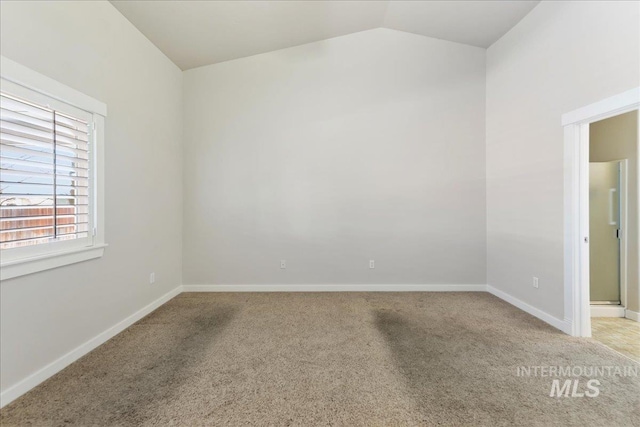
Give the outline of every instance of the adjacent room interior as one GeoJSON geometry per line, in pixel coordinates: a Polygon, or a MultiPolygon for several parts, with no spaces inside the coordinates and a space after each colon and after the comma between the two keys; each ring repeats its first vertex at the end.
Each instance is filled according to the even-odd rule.
{"type": "Polygon", "coordinates": [[[640,403],[640,270],[639,215],[640,1],[18,1],[2,0],[0,6],[0,422],[3,426],[274,425],[592,425],[637,426],[640,403]]]}
{"type": "Polygon", "coordinates": [[[589,147],[589,169],[590,276],[590,293],[592,334],[595,339],[640,362],[640,323],[632,316],[639,311],[638,252],[638,222],[634,219],[638,218],[638,111],[636,110],[590,124],[589,147]],[[631,314],[631,319],[626,317],[627,309],[631,314]]]}

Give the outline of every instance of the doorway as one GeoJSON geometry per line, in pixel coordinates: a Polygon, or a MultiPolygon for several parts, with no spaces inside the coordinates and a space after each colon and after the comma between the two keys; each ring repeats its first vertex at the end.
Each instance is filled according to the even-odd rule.
{"type": "Polygon", "coordinates": [[[638,293],[638,231],[637,222],[628,223],[627,218],[638,218],[638,111],[632,111],[589,124],[589,253],[590,257],[589,282],[592,338],[635,360],[640,361],[640,323],[627,318],[627,309],[631,313],[639,309],[634,298],[638,293]],[[631,294],[631,301],[627,305],[627,293],[631,294]]]}
{"type": "MultiPolygon", "coordinates": [[[[631,321],[633,325],[632,330],[639,326],[640,288],[638,281],[640,274],[638,232],[640,225],[637,203],[640,193],[637,169],[640,158],[638,151],[640,88],[636,88],[562,115],[565,146],[565,330],[575,336],[591,337],[592,333],[591,310],[595,307],[596,311],[607,306],[611,315],[616,310],[620,320],[631,321]],[[627,113],[634,118],[634,138],[635,152],[629,155],[610,152],[607,157],[595,157],[597,149],[590,149],[590,141],[597,138],[597,125],[627,113]],[[596,229],[591,230],[591,215],[596,229]],[[596,261],[592,271],[591,257],[596,261]],[[592,202],[590,195],[597,192],[592,202]],[[632,198],[636,208],[631,209],[632,198]],[[596,186],[596,179],[603,181],[596,186]]],[[[616,139],[611,137],[598,148],[610,149],[616,139]]]]}

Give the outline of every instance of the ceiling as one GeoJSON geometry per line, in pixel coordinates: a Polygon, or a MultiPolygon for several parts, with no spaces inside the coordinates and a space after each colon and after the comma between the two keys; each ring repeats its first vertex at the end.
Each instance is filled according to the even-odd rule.
{"type": "Polygon", "coordinates": [[[131,1],[111,0],[112,4],[164,53],[183,70],[267,52],[375,28],[384,27],[481,47],[488,47],[521,20],[540,1],[305,1],[190,1],[131,1]]]}

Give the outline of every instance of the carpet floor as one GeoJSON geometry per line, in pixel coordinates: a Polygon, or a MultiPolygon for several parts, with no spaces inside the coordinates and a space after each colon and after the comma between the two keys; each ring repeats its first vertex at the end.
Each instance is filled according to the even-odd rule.
{"type": "Polygon", "coordinates": [[[546,426],[640,426],[640,378],[632,374],[640,365],[593,340],[570,337],[487,293],[186,293],[180,295],[0,411],[0,423],[4,426],[111,426],[156,425],[196,426],[201,425],[309,425],[546,426]],[[588,379],[599,381],[597,397],[549,397],[554,379],[578,381],[576,393],[586,392],[588,379]],[[572,367],[576,377],[549,377],[549,369],[523,377],[521,367],[572,367]],[[608,373],[588,372],[595,367],[615,367],[608,373]]]}

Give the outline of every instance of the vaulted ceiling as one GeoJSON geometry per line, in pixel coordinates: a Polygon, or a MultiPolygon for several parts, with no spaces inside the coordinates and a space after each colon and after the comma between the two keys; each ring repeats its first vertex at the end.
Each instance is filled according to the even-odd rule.
{"type": "Polygon", "coordinates": [[[164,53],[183,70],[267,52],[375,28],[384,27],[481,47],[488,47],[503,35],[525,16],[540,1],[200,1],[128,1],[112,0],[112,4],[164,53]]]}

